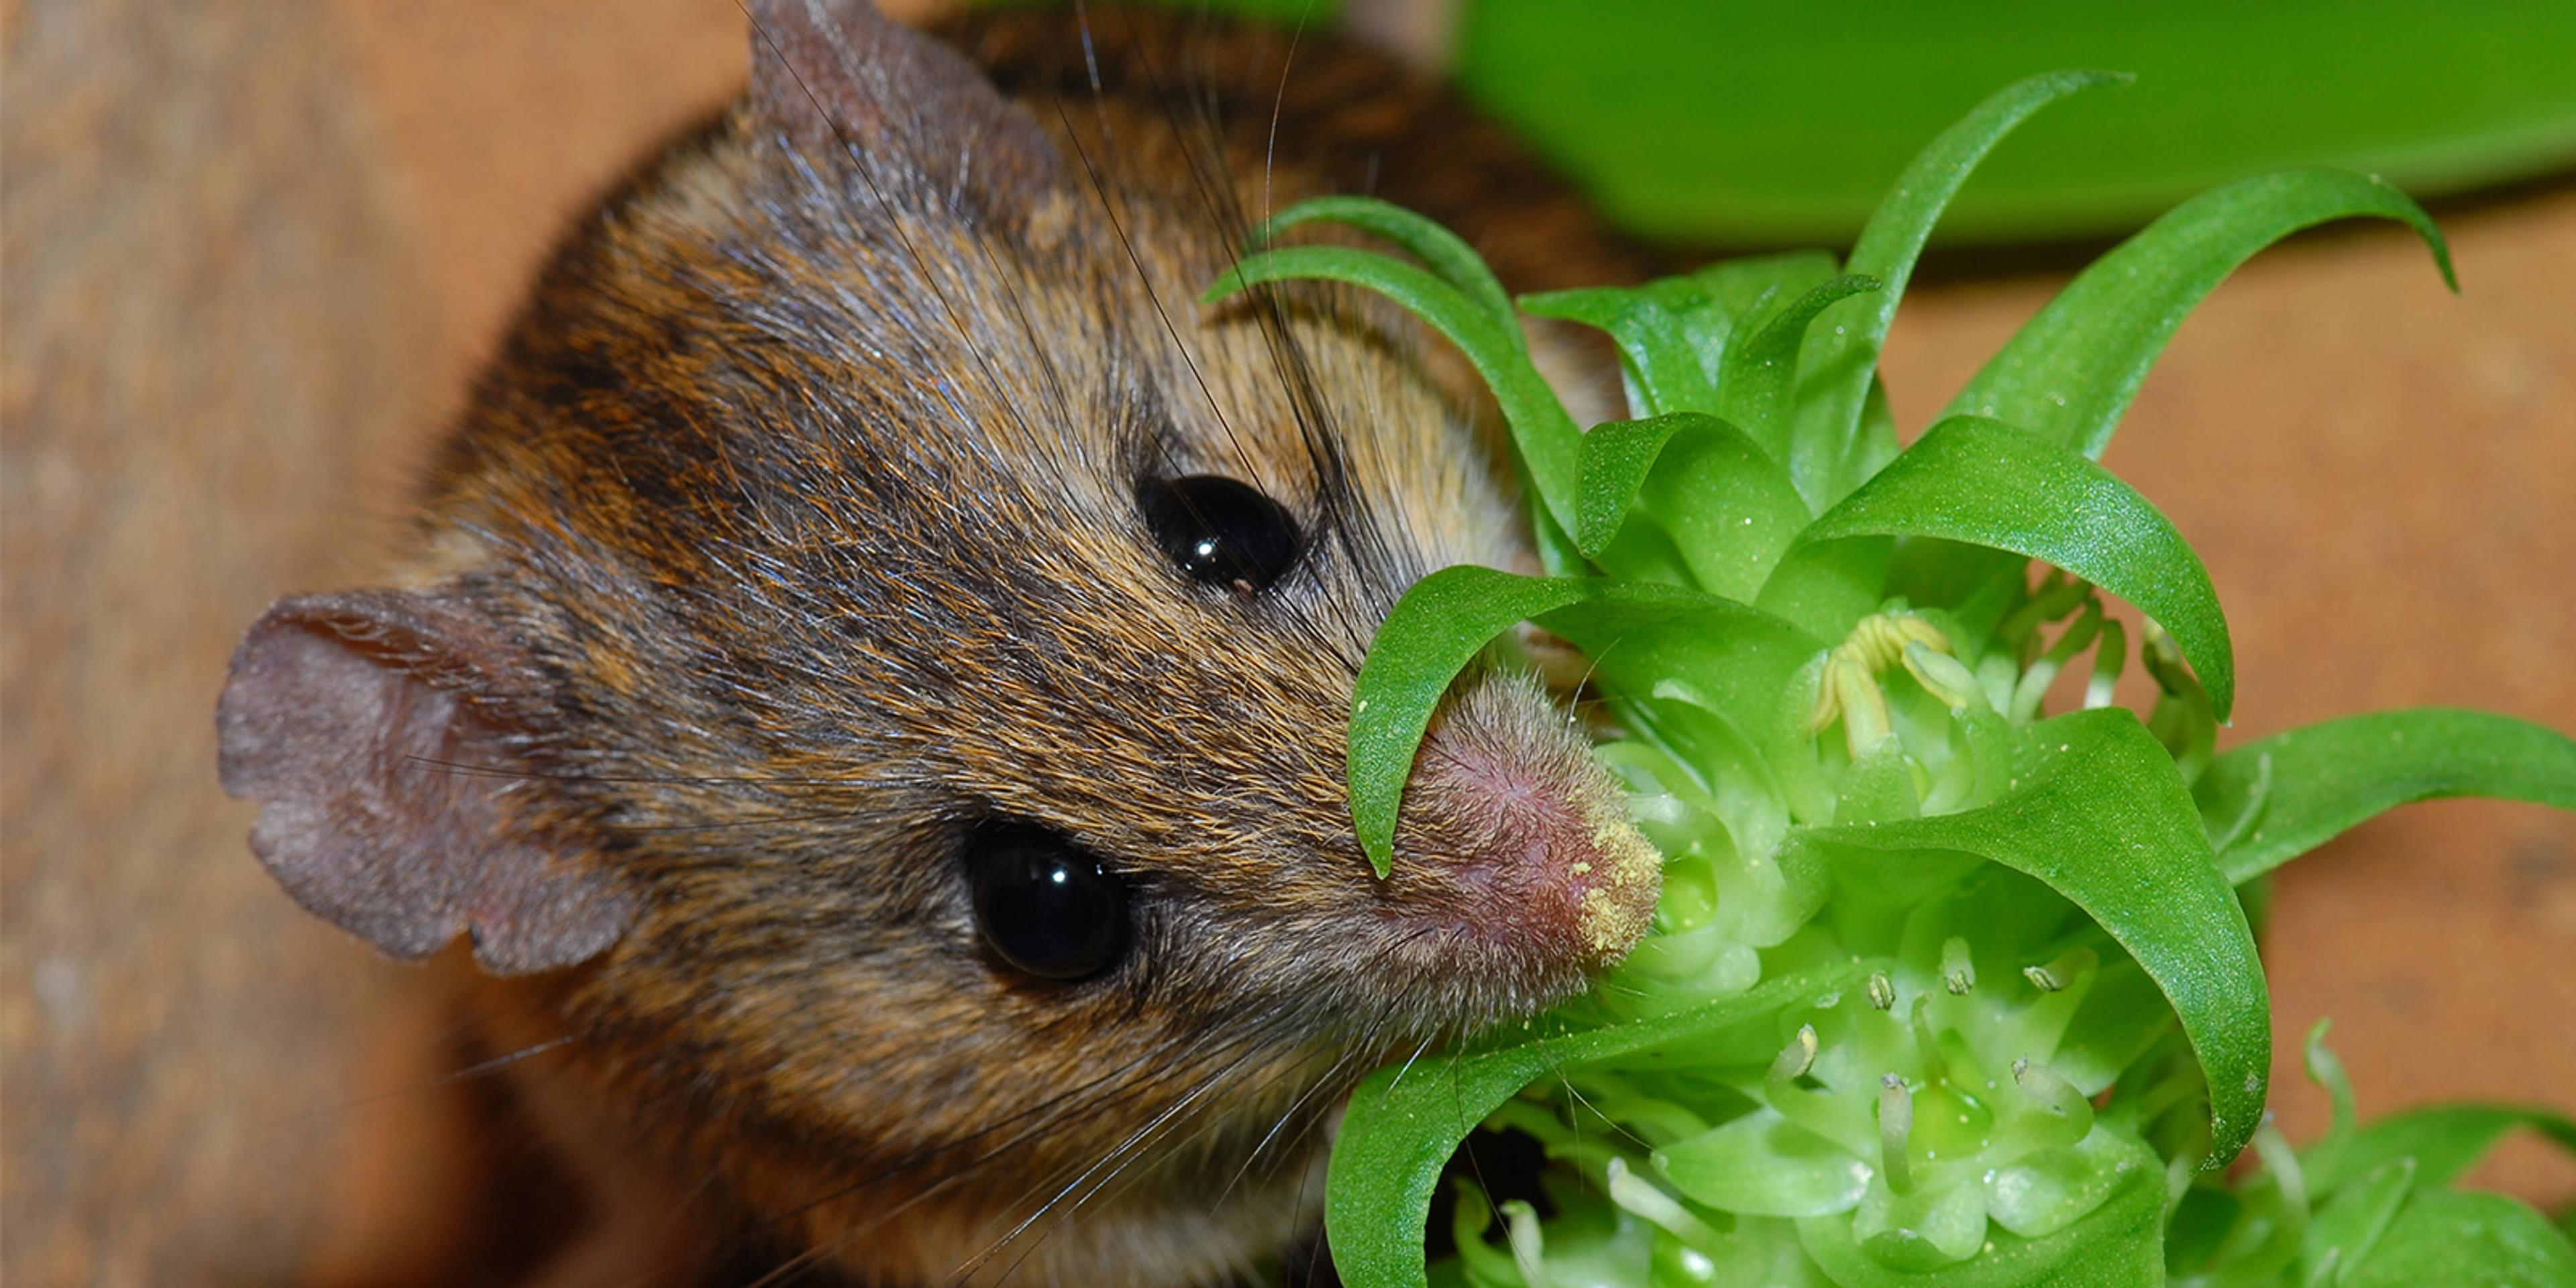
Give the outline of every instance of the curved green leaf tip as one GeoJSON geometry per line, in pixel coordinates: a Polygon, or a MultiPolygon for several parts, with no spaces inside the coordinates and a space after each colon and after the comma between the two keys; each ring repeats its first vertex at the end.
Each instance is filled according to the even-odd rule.
{"type": "Polygon", "coordinates": [[[2126,73],[2075,69],[2030,77],[1995,93],[1930,143],[1909,165],[1860,233],[1843,271],[1872,279],[1880,289],[1852,298],[1825,313],[1837,322],[1820,333],[1801,361],[1801,399],[1787,462],[1802,492],[1816,503],[1831,502],[1847,484],[1842,472],[1852,465],[1851,449],[1861,433],[1864,407],[1883,344],[1916,262],[1943,210],[1996,143],[2040,109],[2073,93],[2132,80],[2126,73]]]}
{"type": "Polygon", "coordinates": [[[1265,248],[1287,229],[1306,223],[1331,222],[1358,228],[1393,243],[1422,261],[1435,275],[1505,322],[1515,320],[1511,300],[1487,264],[1462,238],[1438,222],[1401,206],[1372,197],[1344,195],[1313,198],[1298,203],[1256,226],[1247,238],[1250,248],[1265,248]]]}

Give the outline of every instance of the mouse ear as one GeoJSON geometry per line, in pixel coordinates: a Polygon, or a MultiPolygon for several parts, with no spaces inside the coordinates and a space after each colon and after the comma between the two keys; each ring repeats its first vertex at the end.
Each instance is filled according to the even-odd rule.
{"type": "Polygon", "coordinates": [[[603,951],[622,933],[634,910],[633,896],[587,856],[567,853],[513,824],[509,799],[529,781],[520,713],[531,685],[504,633],[477,610],[438,592],[366,591],[285,599],[252,626],[233,658],[218,712],[220,778],[227,793],[262,806],[249,840],[254,853],[299,904],[401,958],[425,958],[462,933],[472,935],[478,962],[498,974],[524,973],[572,965],[603,951]]]}
{"type": "Polygon", "coordinates": [[[857,162],[897,178],[920,177],[941,194],[972,189],[989,196],[1035,190],[1055,183],[1062,158],[1035,120],[1004,97],[974,64],[951,48],[886,18],[867,0],[748,0],[752,31],[751,102],[757,117],[809,146],[855,153],[857,162]]]}

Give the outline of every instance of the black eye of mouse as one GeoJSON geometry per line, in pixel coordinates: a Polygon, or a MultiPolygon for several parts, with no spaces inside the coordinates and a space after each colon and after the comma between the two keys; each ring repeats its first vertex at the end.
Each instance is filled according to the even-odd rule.
{"type": "Polygon", "coordinates": [[[1277,580],[1295,560],[1299,535],[1294,519],[1282,505],[1243,482],[1211,474],[1177,478],[1148,480],[1141,489],[1140,503],[1149,528],[1160,549],[1188,576],[1205,584],[1257,591],[1277,580]]]}
{"type": "Polygon", "coordinates": [[[1128,895],[1124,883],[1062,837],[1040,828],[1014,826],[978,831],[969,843],[967,861],[974,912],[979,932],[994,951],[1019,970],[1045,979],[1074,980],[1099,973],[1116,959],[1128,935],[1128,895]]]}

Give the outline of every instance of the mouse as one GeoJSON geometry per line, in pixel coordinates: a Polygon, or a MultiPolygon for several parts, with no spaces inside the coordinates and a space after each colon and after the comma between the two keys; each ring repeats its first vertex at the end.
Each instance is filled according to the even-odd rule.
{"type": "MultiPolygon", "coordinates": [[[[1201,305],[1262,217],[1313,194],[1373,191],[1458,226],[1517,291],[1634,278],[1640,266],[1541,166],[1424,79],[1356,46],[1196,16],[1103,9],[987,13],[916,32],[858,0],[754,0],[749,87],[735,106],[640,167],[565,236],[425,472],[396,558],[373,584],[280,599],[241,638],[216,713],[222,787],[259,807],[248,848],[296,904],[421,972],[495,1090],[492,1127],[522,1156],[520,1224],[552,1225],[505,1278],[552,1284],[769,1282],[1214,1284],[1257,1274],[1314,1233],[1337,1106],[1368,1071],[1577,996],[1650,924],[1660,863],[1559,694],[1524,664],[1488,659],[1452,686],[1417,755],[1386,877],[1361,852],[1344,787],[1353,684],[1375,628],[1414,579],[1452,563],[1535,569],[1493,420],[1458,358],[1392,305],[1345,288],[1293,285],[1201,305]]],[[[1556,345],[1550,367],[1577,385],[1580,350],[1556,345]]]]}

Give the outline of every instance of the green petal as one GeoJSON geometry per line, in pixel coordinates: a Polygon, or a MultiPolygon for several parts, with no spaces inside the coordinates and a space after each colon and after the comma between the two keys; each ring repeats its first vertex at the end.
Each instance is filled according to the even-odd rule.
{"type": "MultiPolygon", "coordinates": [[[[2229,885],[2220,876],[2198,818],[2166,752],[2126,709],[2106,708],[2063,716],[2031,727],[2030,742],[2042,752],[2018,773],[2019,785],[1991,805],[1961,813],[1861,827],[1793,831],[1789,844],[1815,846],[1831,860],[1836,851],[1934,851],[1976,855],[2039,879],[2091,915],[2152,976],[2182,1022],[2207,1080],[2212,1106],[2213,1165],[2234,1158],[2260,1122],[2270,1058],[2268,995],[2250,929],[2229,885]]],[[[1837,884],[1836,900],[1867,896],[1837,884]]]]}
{"type": "MultiPolygon", "coordinates": [[[[2233,698],[2232,644],[2212,586],[2202,563],[2167,519],[2134,489],[2094,463],[2012,427],[1976,417],[1955,417],[1936,424],[1912,447],[1809,527],[1784,562],[1776,581],[1825,543],[1866,536],[1936,537],[1990,547],[2047,561],[2125,599],[2166,628],[2199,673],[2216,715],[2225,719],[2233,698]]],[[[1775,607],[1769,587],[1756,602],[1775,607]]]]}
{"type": "Polygon", "coordinates": [[[2039,1149],[1982,1177],[1989,1199],[1989,1212],[1997,1225],[2025,1237],[2041,1237],[2063,1228],[2099,1206],[2127,1179],[2124,1168],[2135,1165],[2137,1145],[2110,1129],[2097,1127],[2076,1144],[2039,1149]]]}
{"type": "Polygon", "coordinates": [[[2425,707],[2341,718],[2251,742],[2214,759],[2193,790],[2205,820],[2220,842],[2219,860],[2230,881],[2243,883],[2398,805],[2437,797],[2476,796],[2520,800],[2576,810],[2576,739],[2533,723],[2486,712],[2425,707]]]}
{"type": "Polygon", "coordinates": [[[1433,1192],[1444,1164],[1471,1129],[1524,1086],[1556,1069],[1683,1044],[1768,1016],[1794,1002],[1858,983],[1863,971],[1855,966],[1781,977],[1737,996],[1675,1014],[1579,1032],[1542,1035],[1492,1049],[1380,1069],[1353,1094],[1328,1164],[1325,1224],[1336,1267],[1350,1288],[1403,1288],[1427,1284],[1423,1238],[1433,1192]]]}
{"type": "Polygon", "coordinates": [[[2023,80],[1987,98],[1964,119],[1941,134],[1910,164],[1862,230],[1844,271],[1876,279],[1883,288],[1830,309],[1831,325],[1819,334],[1802,365],[1800,409],[1788,463],[1801,491],[1815,505],[1829,504],[1849,485],[1843,476],[1885,336],[1922,248],[1944,207],[1996,142],[2036,111],[2062,96],[2125,79],[2112,72],[2056,72],[2023,80]]]}
{"type": "Polygon", "coordinates": [[[2406,196],[2376,177],[2317,167],[2255,176],[2208,192],[2181,205],[2088,267],[2002,348],[1954,399],[1945,415],[1970,414],[2006,421],[2097,459],[2154,362],[2185,316],[2234,269],[2266,246],[2294,232],[2335,219],[2368,215],[2398,220],[2414,227],[2431,248],[2446,281],[2457,289],[2446,247],[2428,215],[2406,196]]]}
{"type": "Polygon", "coordinates": [[[1693,1138],[1674,1143],[1656,1154],[1656,1165],[1684,1197],[1719,1210],[1759,1216],[1808,1217],[1849,1210],[1867,1190],[1872,1168],[1834,1143],[1783,1118],[1778,1111],[1766,1107],[1693,1138]]]}
{"type": "Polygon", "coordinates": [[[1866,1252],[1883,1265],[1902,1270],[1947,1269],[1979,1252],[1989,1228],[1984,1193],[1973,1179],[1959,1178],[1939,1188],[1917,1187],[1910,1195],[1895,1195],[1882,1179],[1870,1186],[1852,1216],[1852,1231],[1866,1252]]]}
{"type": "Polygon", "coordinates": [[[2117,1166],[2120,1181],[2113,1193],[2089,1214],[2047,1236],[2029,1240],[1999,1228],[1988,1230],[1987,1245],[1972,1259],[1925,1272],[1890,1268],[1869,1253],[1854,1237],[1852,1222],[1838,1215],[1803,1219],[1797,1225],[1804,1247],[1839,1288],[2131,1288],[2165,1281],[2161,1229],[2165,1194],[2163,1170],[2151,1149],[2125,1136],[2113,1138],[2125,1156],[2117,1166]]]}

